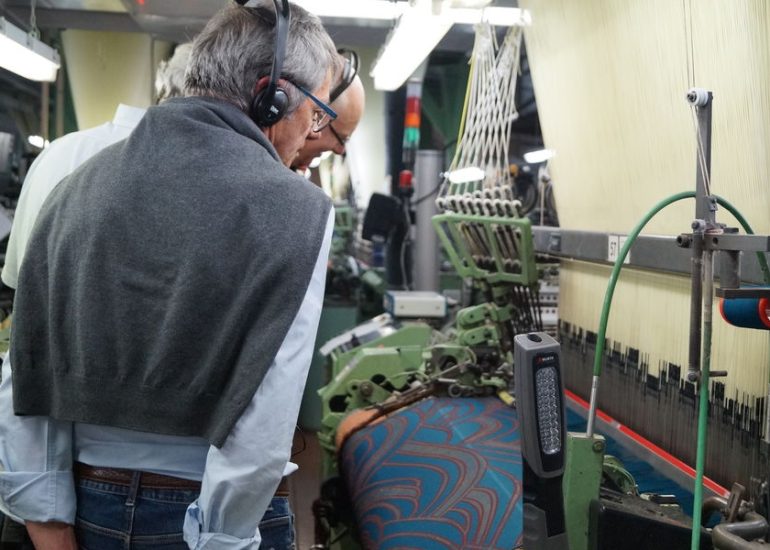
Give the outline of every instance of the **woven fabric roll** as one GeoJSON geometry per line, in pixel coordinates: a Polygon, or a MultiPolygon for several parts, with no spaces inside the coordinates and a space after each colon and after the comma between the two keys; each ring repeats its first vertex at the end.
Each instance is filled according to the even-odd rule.
{"type": "Polygon", "coordinates": [[[523,520],[522,485],[522,465],[517,412],[496,398],[428,398],[353,433],[344,444],[341,454],[341,468],[350,493],[360,542],[365,549],[390,550],[419,549],[508,550],[521,545],[523,520]]]}

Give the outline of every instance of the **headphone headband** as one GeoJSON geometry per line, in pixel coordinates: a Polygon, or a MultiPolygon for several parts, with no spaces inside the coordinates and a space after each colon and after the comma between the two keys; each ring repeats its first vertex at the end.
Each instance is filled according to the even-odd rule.
{"type": "Polygon", "coordinates": [[[359,70],[359,59],[358,55],[355,51],[348,49],[342,48],[337,51],[345,60],[342,74],[339,82],[335,88],[331,91],[329,103],[333,103],[351,84],[357,75],[359,70]]]}
{"type": "Polygon", "coordinates": [[[271,102],[275,95],[278,81],[281,76],[282,69],[285,53],[288,30],[288,26],[290,19],[289,0],[281,0],[282,6],[279,4],[279,0],[273,0],[276,12],[275,33],[275,44],[273,61],[271,69],[270,79],[265,96],[265,100],[271,102]]]}

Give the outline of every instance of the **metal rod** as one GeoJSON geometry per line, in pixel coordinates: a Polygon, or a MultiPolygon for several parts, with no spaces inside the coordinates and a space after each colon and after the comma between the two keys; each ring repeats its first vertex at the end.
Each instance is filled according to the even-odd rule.
{"type": "Polygon", "coordinates": [[[703,284],[703,233],[702,229],[693,235],[693,240],[691,264],[691,293],[690,316],[690,330],[687,380],[692,383],[697,382],[700,373],[701,351],[701,331],[703,284]]]}
{"type": "Polygon", "coordinates": [[[50,84],[44,81],[41,85],[40,119],[40,134],[44,141],[49,139],[49,126],[50,104],[49,106],[50,98],[50,84]]]}
{"type": "Polygon", "coordinates": [[[694,491],[693,524],[691,543],[691,550],[698,550],[700,546],[700,533],[701,512],[707,431],[708,392],[711,346],[711,314],[713,303],[713,251],[704,249],[704,238],[707,231],[715,227],[716,198],[710,196],[711,120],[712,93],[705,90],[693,88],[687,93],[687,99],[695,108],[697,117],[696,200],[696,218],[692,225],[693,229],[692,282],[690,332],[690,353],[687,377],[690,382],[699,381],[699,408],[696,459],[696,473],[694,491]],[[705,301],[706,316],[702,310],[705,301]],[[704,351],[701,358],[701,348],[702,342],[704,351]]]}
{"type": "Polygon", "coordinates": [[[765,415],[764,440],[766,443],[770,443],[770,383],[768,386],[765,403],[765,415]]]}
{"type": "Polygon", "coordinates": [[[597,406],[598,392],[599,380],[599,376],[594,375],[592,381],[592,385],[590,399],[586,437],[589,438],[593,437],[597,406]]]}
{"type": "Polygon", "coordinates": [[[712,116],[712,102],[713,96],[710,91],[694,88],[689,91],[687,97],[691,104],[695,105],[697,118],[697,132],[696,185],[696,219],[704,220],[710,227],[715,221],[715,215],[710,197],[711,130],[712,116]]]}

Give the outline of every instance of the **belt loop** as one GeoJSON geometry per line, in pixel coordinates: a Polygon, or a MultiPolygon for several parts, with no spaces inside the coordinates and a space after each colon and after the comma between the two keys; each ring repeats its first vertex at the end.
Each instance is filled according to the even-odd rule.
{"type": "Polygon", "coordinates": [[[131,483],[129,491],[127,498],[126,505],[131,507],[135,506],[136,499],[141,485],[141,479],[142,471],[133,471],[131,483]]]}
{"type": "Polygon", "coordinates": [[[132,478],[126,501],[125,518],[125,532],[123,539],[124,549],[128,550],[131,546],[131,540],[133,532],[133,521],[135,516],[137,496],[141,485],[141,471],[134,471],[132,474],[132,478]]]}

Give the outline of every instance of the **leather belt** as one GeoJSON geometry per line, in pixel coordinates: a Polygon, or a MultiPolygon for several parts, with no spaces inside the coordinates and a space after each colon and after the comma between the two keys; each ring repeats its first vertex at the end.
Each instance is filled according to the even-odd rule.
{"type": "MultiPolygon", "coordinates": [[[[74,468],[74,474],[77,479],[86,479],[99,482],[113,483],[120,485],[131,486],[134,474],[133,470],[125,469],[96,467],[75,461],[74,468]]],[[[202,484],[197,481],[141,471],[140,486],[148,488],[163,488],[200,490],[202,484]]],[[[289,497],[289,484],[287,476],[282,478],[273,496],[289,497]]]]}
{"type": "MultiPolygon", "coordinates": [[[[127,469],[109,468],[96,467],[78,462],[75,462],[73,470],[76,478],[128,486],[132,484],[135,471],[127,469]]],[[[200,482],[181,478],[146,472],[140,472],[140,486],[147,488],[159,488],[200,490],[201,486],[200,482]]]]}
{"type": "Polygon", "coordinates": [[[282,497],[288,497],[290,494],[288,477],[282,477],[276,490],[273,496],[282,497]]]}

